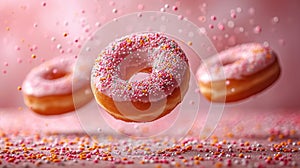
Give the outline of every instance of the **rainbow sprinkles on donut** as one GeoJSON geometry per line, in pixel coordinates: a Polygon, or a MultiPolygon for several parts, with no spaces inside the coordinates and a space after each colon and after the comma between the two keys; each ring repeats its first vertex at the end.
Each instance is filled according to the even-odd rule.
{"type": "Polygon", "coordinates": [[[274,51],[258,43],[249,43],[236,46],[228,49],[203,61],[198,70],[196,75],[199,85],[201,93],[209,100],[215,102],[235,102],[249,97],[260,92],[273,84],[279,77],[281,72],[277,56],[274,51]]]}
{"type": "Polygon", "coordinates": [[[147,122],[156,120],[170,113],[182,100],[189,87],[189,80],[190,76],[188,60],[185,54],[176,42],[162,34],[158,33],[141,33],[137,34],[132,34],[118,39],[111,43],[101,52],[96,60],[92,70],[91,85],[94,95],[99,105],[105,109],[109,114],[118,119],[128,122],[147,122]],[[147,73],[146,77],[140,80],[131,80],[131,76],[138,73],[147,73]]]}

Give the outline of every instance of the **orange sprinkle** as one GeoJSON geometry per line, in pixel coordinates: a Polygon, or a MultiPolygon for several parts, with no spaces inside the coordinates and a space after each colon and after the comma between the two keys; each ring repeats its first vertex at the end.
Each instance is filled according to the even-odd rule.
{"type": "Polygon", "coordinates": [[[66,37],[68,36],[68,33],[64,33],[63,36],[66,37]]]}
{"type": "Polygon", "coordinates": [[[270,136],[268,139],[269,142],[272,142],[274,140],[274,136],[270,136]]]}
{"type": "Polygon", "coordinates": [[[200,161],[198,160],[194,160],[194,164],[197,165],[201,164],[200,163],[200,161]]]}
{"type": "Polygon", "coordinates": [[[216,162],[218,163],[215,163],[215,167],[218,168],[220,168],[224,165],[220,162],[216,162]]]}
{"type": "Polygon", "coordinates": [[[21,88],[23,87],[19,86],[16,88],[20,91],[23,89],[21,88]]]}
{"type": "Polygon", "coordinates": [[[35,54],[32,54],[31,56],[34,60],[37,56],[35,54]]]}
{"type": "Polygon", "coordinates": [[[262,48],[258,48],[260,49],[255,49],[251,51],[255,54],[256,54],[264,52],[264,49],[262,48]]]}

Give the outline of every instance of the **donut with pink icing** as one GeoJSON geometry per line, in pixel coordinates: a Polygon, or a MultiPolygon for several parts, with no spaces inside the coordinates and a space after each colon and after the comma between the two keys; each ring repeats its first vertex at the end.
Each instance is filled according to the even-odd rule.
{"type": "Polygon", "coordinates": [[[260,92],[268,87],[278,79],[281,71],[277,56],[270,48],[267,48],[260,44],[256,43],[247,43],[230,48],[222,52],[203,61],[196,73],[196,77],[198,81],[201,93],[208,99],[215,102],[232,102],[244,99],[250,96],[260,92]]]}
{"type": "Polygon", "coordinates": [[[33,111],[39,114],[46,115],[55,115],[73,111],[75,108],[73,101],[73,95],[80,97],[83,98],[77,102],[77,108],[87,103],[93,97],[89,93],[90,89],[89,80],[82,79],[80,75],[75,75],[73,74],[75,63],[75,58],[71,57],[56,57],[32,69],[26,77],[23,83],[22,88],[24,101],[27,106],[33,111]],[[77,81],[77,83],[73,88],[72,82],[77,81]]]}
{"type": "Polygon", "coordinates": [[[182,100],[188,88],[190,75],[188,60],[185,54],[176,42],[162,34],[158,33],[141,33],[128,35],[116,40],[108,45],[99,55],[95,62],[92,72],[91,81],[92,90],[99,105],[103,107],[107,112],[117,119],[129,122],[147,122],[156,120],[170,113],[182,100]]]}

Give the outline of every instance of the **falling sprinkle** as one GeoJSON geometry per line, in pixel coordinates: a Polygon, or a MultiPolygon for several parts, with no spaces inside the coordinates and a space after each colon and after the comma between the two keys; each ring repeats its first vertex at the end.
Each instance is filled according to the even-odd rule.
{"type": "Polygon", "coordinates": [[[115,7],[112,11],[113,13],[117,13],[118,11],[115,7]]]}
{"type": "Polygon", "coordinates": [[[96,27],[100,27],[101,25],[101,23],[100,22],[96,22],[95,25],[96,27]]]}
{"type": "Polygon", "coordinates": [[[236,8],[237,13],[241,13],[242,12],[242,8],[241,7],[237,7],[239,8],[236,8]]]}
{"type": "Polygon", "coordinates": [[[183,20],[184,17],[182,15],[178,15],[178,19],[181,20],[183,20]]]}
{"type": "Polygon", "coordinates": [[[249,10],[248,11],[250,15],[254,15],[255,13],[255,9],[253,8],[249,8],[249,10]]]}
{"type": "Polygon", "coordinates": [[[166,9],[165,8],[161,8],[160,11],[162,12],[166,12],[166,9]]]}
{"type": "Polygon", "coordinates": [[[205,16],[199,16],[198,19],[199,21],[204,23],[206,20],[205,16]]]}
{"type": "Polygon", "coordinates": [[[235,24],[233,21],[229,21],[228,20],[227,25],[229,28],[234,28],[235,24]]]}
{"type": "Polygon", "coordinates": [[[211,15],[211,20],[215,21],[217,18],[217,17],[213,15],[212,17],[211,15]]]}
{"type": "Polygon", "coordinates": [[[38,26],[37,22],[36,24],[35,22],[33,25],[34,28],[37,28],[38,26]]]}
{"type": "Polygon", "coordinates": [[[142,4],[138,4],[138,10],[143,10],[144,9],[144,5],[142,4]]]}
{"type": "Polygon", "coordinates": [[[178,7],[176,6],[174,6],[172,7],[173,11],[177,11],[178,9],[178,7]]]}
{"type": "Polygon", "coordinates": [[[254,27],[254,33],[257,34],[258,34],[262,32],[262,28],[258,25],[254,27]]]}
{"type": "Polygon", "coordinates": [[[225,28],[225,26],[221,23],[218,24],[218,29],[223,31],[225,28]]]}
{"type": "Polygon", "coordinates": [[[285,44],[285,40],[283,39],[279,39],[278,41],[279,45],[284,46],[285,44]]]}
{"type": "Polygon", "coordinates": [[[48,4],[45,2],[43,2],[42,5],[44,7],[48,4]]]}
{"type": "Polygon", "coordinates": [[[55,37],[51,37],[51,41],[53,42],[57,40],[56,39],[55,37]]]}
{"type": "Polygon", "coordinates": [[[264,48],[265,47],[269,47],[269,42],[265,41],[263,43],[264,48]]]}
{"type": "Polygon", "coordinates": [[[57,44],[57,48],[56,46],[57,49],[62,49],[62,45],[61,44],[57,44]]]}
{"type": "Polygon", "coordinates": [[[279,22],[279,18],[275,16],[275,17],[272,18],[272,22],[275,24],[277,24],[279,22]]]}
{"type": "Polygon", "coordinates": [[[235,12],[231,12],[231,18],[235,19],[236,17],[236,13],[235,12]]]}

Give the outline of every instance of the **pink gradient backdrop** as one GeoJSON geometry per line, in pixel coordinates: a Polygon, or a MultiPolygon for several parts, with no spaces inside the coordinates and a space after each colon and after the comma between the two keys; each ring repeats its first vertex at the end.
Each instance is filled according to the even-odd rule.
{"type": "Polygon", "coordinates": [[[300,26],[299,22],[300,10],[300,2],[296,0],[287,1],[281,0],[275,2],[271,0],[259,1],[219,1],[215,0],[211,1],[204,1],[200,0],[196,1],[155,1],[141,0],[120,1],[92,0],[90,1],[80,0],[69,2],[57,0],[47,1],[19,0],[13,0],[9,1],[1,0],[0,5],[0,98],[0,107],[24,106],[22,98],[22,93],[16,88],[20,85],[31,68],[52,57],[68,54],[75,57],[80,50],[80,47],[88,37],[102,25],[116,17],[134,12],[149,11],[160,11],[167,3],[170,8],[165,8],[166,12],[172,13],[186,17],[191,21],[200,27],[205,27],[208,35],[219,51],[232,45],[252,41],[256,42],[267,43],[278,53],[282,69],[282,75],[277,83],[259,95],[238,103],[230,104],[229,107],[271,109],[299,109],[300,91],[300,76],[298,73],[300,58],[298,55],[299,49],[300,26]],[[226,29],[222,31],[217,28],[219,22],[224,23],[226,29]],[[254,33],[253,30],[258,24],[263,30],[259,33],[254,33]],[[234,22],[234,29],[227,25],[228,21],[234,22]],[[231,10],[235,10],[236,18],[231,18],[231,10]],[[274,16],[279,19],[278,23],[274,23],[274,16]],[[202,16],[206,17],[206,22],[201,21],[202,16]],[[177,6],[179,10],[173,10],[172,6],[177,6]],[[212,20],[210,16],[216,16],[216,21],[212,20]],[[32,54],[37,55],[36,59],[31,58],[32,54]],[[244,32],[236,32],[242,28],[243,26],[244,32]],[[214,25],[213,29],[208,28],[210,24],[214,25]],[[65,38],[63,33],[69,33],[65,38]]]}

